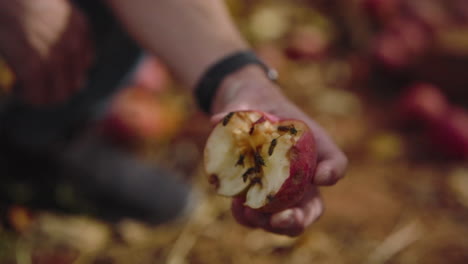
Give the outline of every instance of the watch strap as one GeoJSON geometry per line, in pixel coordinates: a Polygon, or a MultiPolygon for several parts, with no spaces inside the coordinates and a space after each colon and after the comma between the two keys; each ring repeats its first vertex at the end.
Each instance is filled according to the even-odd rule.
{"type": "Polygon", "coordinates": [[[265,72],[268,78],[273,81],[276,81],[278,75],[276,71],[268,66],[256,56],[254,52],[249,50],[250,51],[242,51],[231,54],[225,57],[216,63],[209,67],[207,71],[202,76],[195,88],[195,96],[201,110],[207,113],[211,113],[211,108],[213,100],[220,85],[226,76],[248,65],[255,64],[261,67],[265,72]]]}

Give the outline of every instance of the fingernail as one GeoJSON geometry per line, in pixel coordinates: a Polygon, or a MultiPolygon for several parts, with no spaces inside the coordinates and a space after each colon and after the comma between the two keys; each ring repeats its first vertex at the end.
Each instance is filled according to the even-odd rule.
{"type": "Polygon", "coordinates": [[[294,226],[296,221],[295,220],[294,215],[294,211],[290,209],[282,212],[273,216],[271,220],[271,225],[275,227],[282,228],[289,228],[294,226]]]}

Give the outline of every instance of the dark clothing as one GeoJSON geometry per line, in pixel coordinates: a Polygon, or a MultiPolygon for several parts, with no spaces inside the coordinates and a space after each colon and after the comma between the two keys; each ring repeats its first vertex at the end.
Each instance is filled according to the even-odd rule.
{"type": "Polygon", "coordinates": [[[89,73],[87,81],[81,92],[62,105],[46,108],[35,108],[23,104],[14,98],[9,98],[7,104],[3,106],[0,115],[0,129],[3,137],[25,147],[42,148],[54,143],[61,142],[67,139],[82,122],[94,117],[99,108],[103,106],[124,80],[137,61],[141,53],[140,48],[127,35],[108,9],[101,2],[94,0],[75,0],[75,4],[81,8],[88,17],[95,42],[95,63],[89,73]]]}

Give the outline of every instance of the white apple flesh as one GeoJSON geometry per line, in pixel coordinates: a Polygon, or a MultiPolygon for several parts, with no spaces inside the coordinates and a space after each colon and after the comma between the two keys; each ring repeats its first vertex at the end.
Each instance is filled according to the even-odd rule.
{"type": "Polygon", "coordinates": [[[214,185],[218,194],[231,197],[242,197],[245,201],[244,205],[265,212],[274,212],[283,210],[295,204],[302,198],[307,187],[310,183],[314,173],[316,162],[316,155],[314,137],[306,124],[297,120],[281,120],[276,117],[257,111],[244,111],[230,113],[216,126],[208,139],[204,152],[205,168],[210,183],[214,185]]]}

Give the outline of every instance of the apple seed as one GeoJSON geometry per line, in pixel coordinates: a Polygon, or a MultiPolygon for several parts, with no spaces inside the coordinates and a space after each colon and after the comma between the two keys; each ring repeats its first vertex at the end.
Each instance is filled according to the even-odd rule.
{"type": "Polygon", "coordinates": [[[296,135],[297,133],[298,132],[294,126],[295,125],[291,125],[287,126],[278,126],[278,131],[283,132],[288,132],[292,134],[292,135],[296,135]]]}

